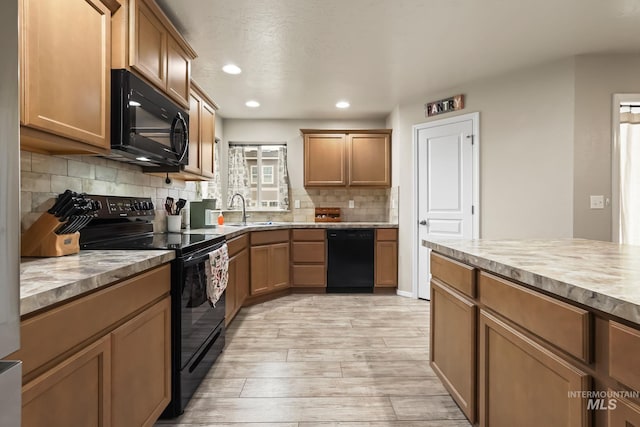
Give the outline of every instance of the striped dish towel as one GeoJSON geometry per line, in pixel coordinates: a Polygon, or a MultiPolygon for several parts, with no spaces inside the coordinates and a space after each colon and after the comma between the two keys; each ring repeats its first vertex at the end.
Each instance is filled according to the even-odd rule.
{"type": "Polygon", "coordinates": [[[214,306],[220,298],[227,287],[228,279],[228,265],[229,261],[227,244],[225,243],[221,247],[209,253],[209,261],[206,265],[207,289],[207,298],[212,306],[214,306]]]}

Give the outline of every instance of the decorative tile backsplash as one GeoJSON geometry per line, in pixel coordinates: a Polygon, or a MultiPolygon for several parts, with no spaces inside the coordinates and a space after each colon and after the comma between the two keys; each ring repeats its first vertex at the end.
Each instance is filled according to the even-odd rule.
{"type": "MultiPolygon", "coordinates": [[[[166,197],[181,198],[191,201],[202,199],[200,183],[173,180],[171,184],[166,184],[164,178],[141,173],[141,167],[99,157],[85,156],[51,156],[21,151],[21,221],[22,231],[26,230],[42,213],[51,207],[57,195],[67,189],[92,194],[143,197],[150,197],[156,205],[156,231],[165,231],[165,213],[162,208],[166,197]]],[[[315,189],[295,188],[290,190],[291,204],[291,212],[249,212],[249,221],[314,222],[315,207],[338,207],[342,209],[342,221],[348,222],[398,222],[398,187],[388,189],[315,189]],[[294,200],[300,200],[300,208],[294,208],[294,200]],[[348,208],[349,200],[353,200],[355,208],[348,208]]],[[[236,222],[241,220],[241,212],[224,212],[226,222],[236,222]]],[[[188,214],[188,206],[184,212],[188,214]]]]}
{"type": "Polygon", "coordinates": [[[57,195],[68,189],[89,194],[146,197],[150,197],[158,209],[156,210],[158,222],[164,224],[164,201],[167,196],[186,199],[190,201],[200,199],[198,183],[173,180],[171,184],[166,184],[164,178],[143,174],[140,167],[99,157],[85,156],[51,156],[21,151],[21,219],[22,231],[26,230],[42,213],[51,207],[57,195]]]}

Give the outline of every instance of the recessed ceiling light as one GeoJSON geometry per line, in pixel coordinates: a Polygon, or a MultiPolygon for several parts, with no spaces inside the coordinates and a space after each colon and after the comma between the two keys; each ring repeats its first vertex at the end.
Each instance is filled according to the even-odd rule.
{"type": "Polygon", "coordinates": [[[234,64],[228,64],[224,66],[223,65],[222,69],[225,73],[232,74],[240,74],[242,70],[237,66],[234,64]]]}
{"type": "Polygon", "coordinates": [[[248,107],[252,108],[256,108],[260,106],[260,104],[258,101],[252,100],[250,100],[245,103],[245,105],[248,107]]]}
{"type": "Polygon", "coordinates": [[[340,101],[336,103],[336,107],[341,109],[345,109],[350,107],[350,103],[347,101],[340,101]]]}

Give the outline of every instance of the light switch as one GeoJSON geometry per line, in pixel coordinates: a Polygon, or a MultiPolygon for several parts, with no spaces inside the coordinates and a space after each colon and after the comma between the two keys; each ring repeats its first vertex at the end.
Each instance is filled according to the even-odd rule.
{"type": "Polygon", "coordinates": [[[591,195],[590,198],[590,208],[593,209],[604,209],[604,196],[602,195],[591,195]]]}
{"type": "Polygon", "coordinates": [[[294,200],[294,207],[295,209],[299,209],[300,207],[300,200],[294,200]]]}
{"type": "Polygon", "coordinates": [[[354,200],[349,200],[348,205],[349,208],[353,208],[355,207],[355,203],[354,200]]]}

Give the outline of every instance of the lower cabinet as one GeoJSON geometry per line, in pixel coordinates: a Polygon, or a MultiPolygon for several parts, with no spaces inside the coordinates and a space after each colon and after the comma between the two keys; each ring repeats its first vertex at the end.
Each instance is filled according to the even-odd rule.
{"type": "Polygon", "coordinates": [[[111,374],[111,344],[108,335],[70,357],[63,362],[23,386],[22,397],[22,427],[67,427],[71,426],[96,427],[110,426],[112,413],[111,398],[112,393],[111,374]]]}
{"type": "Polygon", "coordinates": [[[229,273],[228,284],[226,289],[225,310],[225,324],[227,325],[231,322],[242,306],[249,293],[249,249],[245,248],[229,259],[229,273]]]}
{"type": "Polygon", "coordinates": [[[285,289],[290,287],[289,272],[289,230],[275,230],[271,231],[251,232],[251,280],[250,295],[254,296],[285,289]]]}
{"type": "Polygon", "coordinates": [[[569,396],[569,392],[589,390],[591,381],[589,376],[496,317],[481,309],[479,319],[480,330],[479,337],[479,425],[490,427],[588,426],[590,425],[590,415],[587,409],[587,399],[569,396]]]}
{"type": "Polygon", "coordinates": [[[379,288],[384,287],[397,287],[398,281],[398,256],[397,229],[376,229],[375,258],[375,287],[379,288]]]}
{"type": "Polygon", "coordinates": [[[315,290],[324,291],[326,288],[326,229],[292,229],[292,235],[291,258],[292,287],[301,290],[315,290]]]}
{"type": "Polygon", "coordinates": [[[171,345],[170,268],[167,264],[21,321],[22,348],[10,356],[23,361],[22,427],[68,427],[72,426],[93,427],[144,427],[153,425],[170,400],[171,371],[170,358],[171,345]]]}
{"type": "Polygon", "coordinates": [[[476,389],[475,385],[476,371],[476,353],[477,307],[475,303],[435,279],[431,283],[431,322],[430,361],[431,366],[472,424],[476,419],[476,389]]]}
{"type": "Polygon", "coordinates": [[[171,400],[170,374],[171,370],[171,354],[170,350],[171,334],[171,321],[170,298],[167,297],[117,329],[111,334],[112,352],[112,426],[152,426],[171,400]]]}

